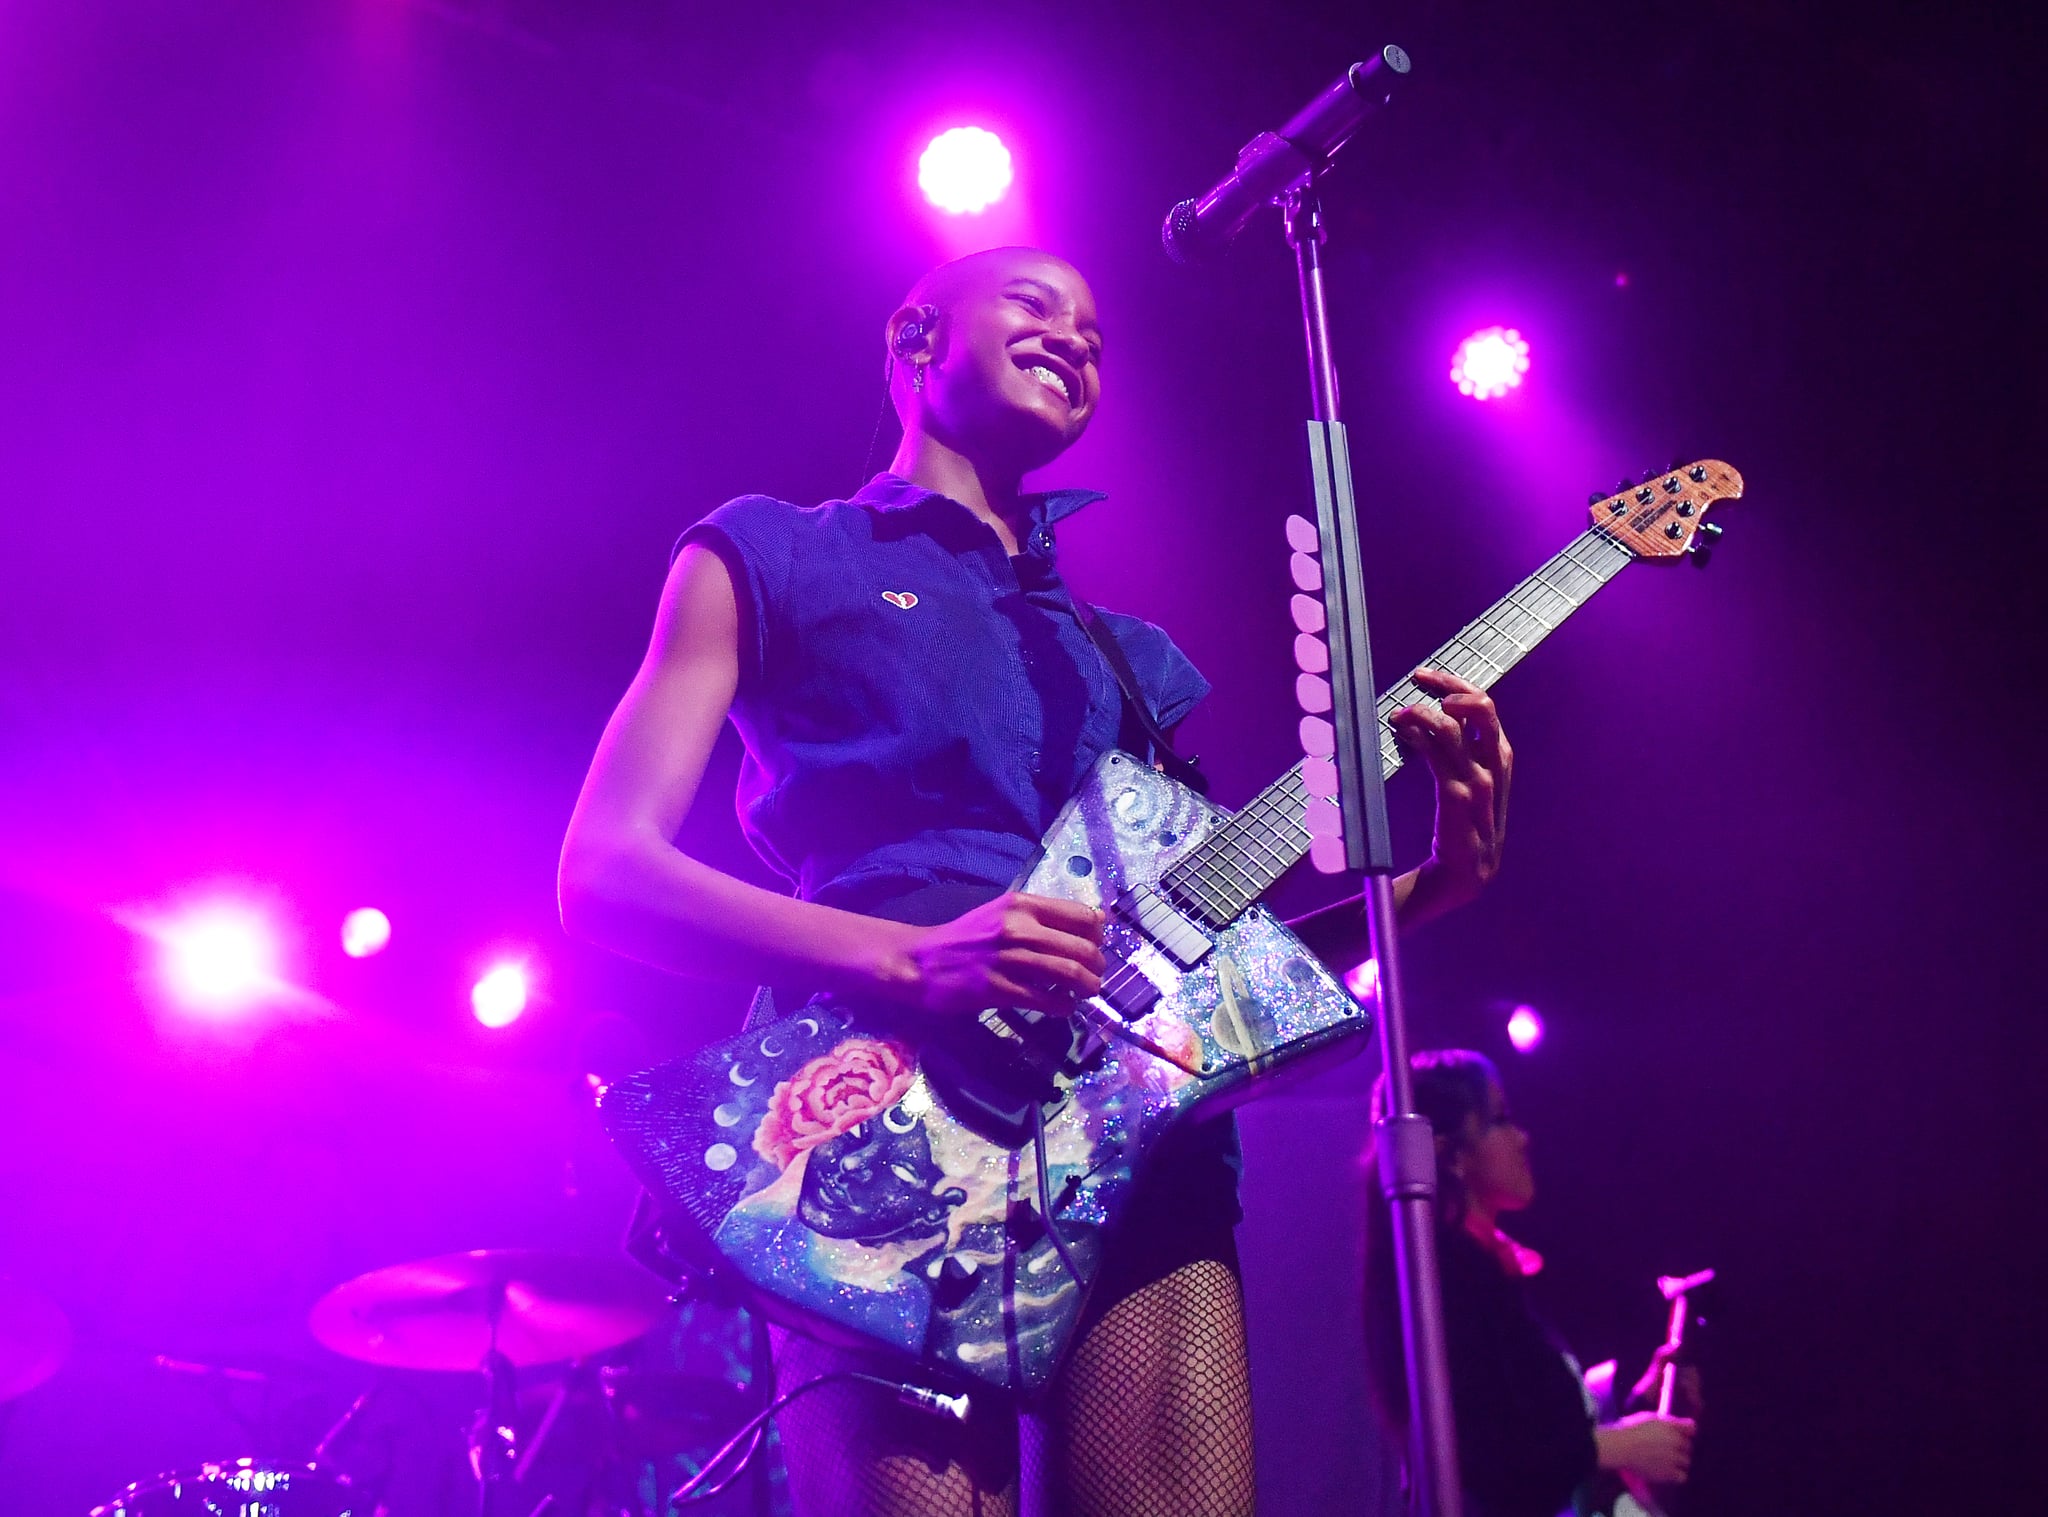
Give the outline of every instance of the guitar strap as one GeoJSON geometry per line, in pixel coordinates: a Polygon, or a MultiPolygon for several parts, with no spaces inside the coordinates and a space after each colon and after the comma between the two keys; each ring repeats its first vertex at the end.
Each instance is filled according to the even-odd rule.
{"type": "Polygon", "coordinates": [[[1162,730],[1141,691],[1135,673],[1111,629],[1096,607],[1076,597],[1074,601],[1079,622],[1110,668],[1123,696],[1123,718],[1120,745],[1134,752],[1142,744],[1149,749],[1148,758],[1174,780],[1206,797],[1210,785],[1198,767],[1199,757],[1182,758],[1175,751],[1167,734],[1162,730]]]}

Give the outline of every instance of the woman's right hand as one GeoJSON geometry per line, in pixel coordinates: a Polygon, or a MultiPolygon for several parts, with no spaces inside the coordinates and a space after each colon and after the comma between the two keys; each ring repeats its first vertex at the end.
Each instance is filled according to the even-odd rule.
{"type": "Polygon", "coordinates": [[[1104,918],[1100,910],[1078,903],[1014,892],[999,897],[948,922],[917,932],[904,949],[905,966],[892,988],[895,998],[934,1015],[973,1014],[993,1006],[1026,1007],[1057,1015],[1071,1011],[1076,1001],[1098,993],[1105,964],[1101,948],[1104,918]]]}
{"type": "Polygon", "coordinates": [[[1690,1419],[1643,1411],[1598,1428],[1595,1435],[1600,1467],[1606,1469],[1629,1470],[1656,1484],[1681,1484],[1687,1479],[1696,1424],[1690,1419]]]}

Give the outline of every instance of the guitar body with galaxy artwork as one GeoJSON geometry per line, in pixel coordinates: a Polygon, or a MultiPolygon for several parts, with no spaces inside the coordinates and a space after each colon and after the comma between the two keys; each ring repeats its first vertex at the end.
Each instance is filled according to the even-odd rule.
{"type": "MultiPolygon", "coordinates": [[[[599,1104],[607,1132],[674,1222],[671,1245],[768,1316],[822,1337],[896,1351],[936,1373],[1025,1394],[1047,1385],[1064,1359],[1110,1234],[1151,1154],[1169,1131],[1362,1050],[1371,1016],[1258,898],[1312,847],[1307,813],[1331,794],[1313,754],[1232,814],[1127,753],[1110,751],[1058,816],[1014,889],[1098,906],[1106,914],[1103,991],[1062,1018],[996,1007],[940,1036],[897,1009],[826,996],[755,1020],[744,1033],[607,1087],[599,1104]]],[[[1739,474],[1709,461],[1679,470],[1644,503],[1627,494],[1594,504],[1594,526],[1431,657],[1430,664],[1487,687],[1630,561],[1684,552],[1708,503],[1742,493],[1739,474]]],[[[1403,758],[1386,718],[1432,697],[1404,678],[1378,702],[1381,768],[1391,775],[1403,758]]]]}

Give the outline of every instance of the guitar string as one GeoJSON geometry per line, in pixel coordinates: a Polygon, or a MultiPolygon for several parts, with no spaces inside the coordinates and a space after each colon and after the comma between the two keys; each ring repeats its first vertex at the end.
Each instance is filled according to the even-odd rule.
{"type": "MultiPolygon", "coordinates": [[[[1582,534],[1452,638],[1431,657],[1430,663],[1486,689],[1512,668],[1637,556],[1598,524],[1582,534]],[[1526,618],[1538,630],[1527,643],[1500,623],[1509,613],[1526,618]],[[1561,602],[1563,612],[1553,620],[1536,605],[1539,593],[1561,602]],[[1494,671],[1491,679],[1475,679],[1475,661],[1494,671]],[[1497,658],[1481,639],[1491,637],[1494,648],[1506,643],[1505,657],[1497,658]],[[1587,552],[1597,553],[1599,563],[1585,562],[1587,552]]],[[[1283,823],[1279,818],[1310,800],[1303,763],[1298,763],[1227,821],[1195,860],[1184,860],[1160,877],[1168,892],[1193,896],[1218,929],[1238,917],[1309,850],[1313,840],[1305,825],[1283,823]],[[1235,888],[1210,867],[1214,862],[1239,878],[1235,888]],[[1263,861],[1253,860],[1253,848],[1266,855],[1263,861]]],[[[1441,711],[1441,701],[1420,688],[1410,676],[1396,682],[1376,704],[1383,778],[1398,771],[1404,758],[1386,723],[1392,711],[1420,703],[1441,711]]],[[[1151,983],[1134,962],[1122,960],[1104,979],[1104,992],[1118,996],[1138,979],[1151,983]]]]}
{"type": "MultiPolygon", "coordinates": [[[[1501,677],[1637,556],[1602,526],[1589,528],[1438,650],[1431,664],[1484,687],[1501,677]],[[1525,643],[1494,619],[1510,611],[1524,617],[1540,629],[1534,641],[1525,643]],[[1564,603],[1565,613],[1554,621],[1534,607],[1534,594],[1541,591],[1564,603]],[[1504,659],[1495,657],[1478,639],[1487,633],[1514,651],[1504,659]],[[1495,671],[1491,680],[1477,680],[1473,659],[1495,671]],[[1552,581],[1552,570],[1572,571],[1563,588],[1552,581]],[[1604,548],[1600,563],[1585,563],[1584,554],[1604,548]]],[[[1297,839],[1306,829],[1281,836],[1265,813],[1296,803],[1288,781],[1300,772],[1299,766],[1231,818],[1199,859],[1180,863],[1164,877],[1168,885],[1201,896],[1206,910],[1237,902],[1225,919],[1236,917],[1305,852],[1297,839]],[[1250,860],[1248,844],[1265,852],[1274,863],[1294,851],[1276,874],[1250,860]],[[1212,859],[1241,878],[1235,890],[1207,868],[1212,859]],[[1252,868],[1236,868],[1229,849],[1252,868]],[[1263,885],[1252,884],[1262,874],[1268,875],[1263,885]]],[[[1425,704],[1440,710],[1440,703],[1405,677],[1379,702],[1383,728],[1386,713],[1403,705],[1425,704]],[[1404,699],[1404,686],[1414,697],[1404,699]]],[[[1390,755],[1383,730],[1381,749],[1383,772],[1390,775],[1398,765],[1388,762],[1400,753],[1397,741],[1390,755]]]]}

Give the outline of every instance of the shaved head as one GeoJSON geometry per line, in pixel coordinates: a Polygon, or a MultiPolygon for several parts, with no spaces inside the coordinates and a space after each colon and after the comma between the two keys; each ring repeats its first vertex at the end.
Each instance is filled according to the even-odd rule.
{"type": "Polygon", "coordinates": [[[1002,246],[946,262],[918,279],[889,320],[884,337],[893,367],[892,398],[907,435],[920,431],[960,454],[1009,469],[1039,468],[1073,443],[1085,430],[1100,397],[1101,336],[1092,292],[1081,273],[1067,260],[1040,249],[1002,246]]]}
{"type": "Polygon", "coordinates": [[[1014,273],[1031,271],[1049,265],[1061,271],[1085,290],[1087,282],[1074,266],[1052,253],[1022,245],[982,250],[942,264],[919,277],[904,298],[905,305],[932,304],[943,312],[963,295],[1004,281],[1014,273]]]}

